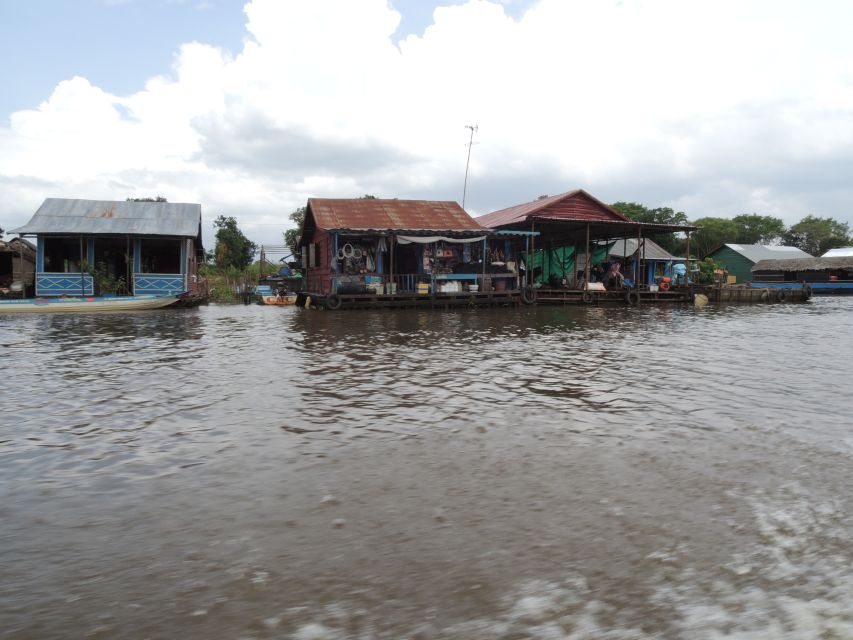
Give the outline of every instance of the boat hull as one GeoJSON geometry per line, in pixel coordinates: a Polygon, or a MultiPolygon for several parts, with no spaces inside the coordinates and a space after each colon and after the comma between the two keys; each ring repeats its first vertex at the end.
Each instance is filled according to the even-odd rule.
{"type": "Polygon", "coordinates": [[[260,304],[265,305],[271,305],[286,306],[296,304],[297,294],[289,294],[280,296],[273,295],[269,296],[260,296],[260,304]]]}
{"type": "Polygon", "coordinates": [[[0,314],[13,313],[50,313],[81,312],[85,313],[111,311],[122,311],[155,309],[165,307],[175,303],[178,297],[173,296],[155,296],[106,297],[43,298],[18,300],[6,300],[0,301],[0,314]]]}

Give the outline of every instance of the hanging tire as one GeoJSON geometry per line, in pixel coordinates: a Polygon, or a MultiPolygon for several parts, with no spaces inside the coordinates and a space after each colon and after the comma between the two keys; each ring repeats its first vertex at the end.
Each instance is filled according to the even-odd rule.
{"type": "Polygon", "coordinates": [[[787,296],[786,292],[782,289],[779,289],[776,294],[776,301],[781,303],[786,301],[787,300],[787,296]]]}
{"type": "Polygon", "coordinates": [[[581,299],[584,304],[591,304],[593,301],[593,294],[585,290],[582,294],[581,299]]]}
{"type": "Polygon", "coordinates": [[[625,299],[629,305],[638,305],[640,301],[640,297],[638,291],[630,291],[626,293],[625,299]]]}
{"type": "Polygon", "coordinates": [[[760,296],[760,300],[763,302],[768,302],[770,299],[770,292],[768,289],[764,289],[766,290],[763,290],[760,296]]]}
{"type": "Polygon", "coordinates": [[[339,295],[335,294],[330,294],[325,301],[325,305],[327,309],[331,310],[335,310],[340,309],[342,305],[342,301],[339,295]]]}
{"type": "Polygon", "coordinates": [[[524,287],[521,292],[521,299],[524,304],[531,305],[535,303],[537,298],[537,290],[530,287],[524,287]]]}
{"type": "Polygon", "coordinates": [[[807,283],[803,285],[803,289],[804,299],[807,300],[811,298],[813,293],[812,288],[809,284],[808,285],[807,283]]]}
{"type": "Polygon", "coordinates": [[[662,282],[659,286],[660,290],[663,291],[669,291],[670,289],[670,283],[666,282],[662,282]]]}

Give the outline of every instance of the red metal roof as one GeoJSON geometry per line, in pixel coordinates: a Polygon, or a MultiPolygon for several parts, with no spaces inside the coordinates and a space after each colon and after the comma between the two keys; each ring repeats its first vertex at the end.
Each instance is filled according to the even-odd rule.
{"type": "Polygon", "coordinates": [[[546,217],[553,220],[563,219],[577,221],[630,221],[629,218],[593,197],[581,189],[514,206],[478,217],[476,221],[485,227],[494,228],[526,222],[531,217],[546,217]]]}
{"type": "Polygon", "coordinates": [[[460,207],[458,203],[450,201],[400,200],[392,199],[336,199],[310,198],[308,202],[308,207],[314,218],[316,227],[320,229],[391,229],[453,231],[482,230],[481,225],[460,207]]]}

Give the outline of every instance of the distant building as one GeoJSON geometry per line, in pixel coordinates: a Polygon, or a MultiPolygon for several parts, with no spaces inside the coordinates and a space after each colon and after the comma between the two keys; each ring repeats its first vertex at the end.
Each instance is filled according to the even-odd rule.
{"type": "Polygon", "coordinates": [[[12,231],[20,235],[36,236],[37,242],[35,294],[39,296],[120,294],[125,295],[153,294],[168,295],[198,292],[197,265],[203,258],[200,205],[159,202],[107,201],[48,198],[25,226],[12,231]]]}
{"type": "Polygon", "coordinates": [[[735,276],[736,282],[740,283],[752,280],[752,266],[762,260],[811,258],[811,255],[797,248],[788,246],[771,246],[755,244],[750,245],[742,244],[725,244],[706,256],[711,258],[727,270],[730,276],[735,276]]]}
{"type": "Polygon", "coordinates": [[[843,257],[853,257],[853,247],[847,246],[849,247],[841,247],[830,249],[820,257],[826,258],[843,257]]]}
{"type": "Polygon", "coordinates": [[[18,237],[8,241],[0,240],[0,295],[15,295],[19,297],[24,293],[31,293],[34,285],[36,256],[36,246],[25,240],[18,237]]]}

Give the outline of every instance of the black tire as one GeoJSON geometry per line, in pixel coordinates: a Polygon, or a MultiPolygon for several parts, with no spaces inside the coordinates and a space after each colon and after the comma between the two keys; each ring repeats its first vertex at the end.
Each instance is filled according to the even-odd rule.
{"type": "Polygon", "coordinates": [[[593,294],[585,290],[582,294],[581,299],[584,304],[591,304],[593,301],[593,294]]]}
{"type": "Polygon", "coordinates": [[[638,291],[630,291],[626,293],[625,298],[626,302],[630,305],[638,305],[640,301],[640,297],[638,291]]]}
{"type": "Polygon", "coordinates": [[[812,297],[813,293],[812,288],[809,284],[804,284],[803,287],[804,299],[808,300],[812,297]]]}
{"type": "Polygon", "coordinates": [[[330,310],[335,310],[340,309],[342,305],[342,301],[339,295],[335,294],[330,294],[326,299],[325,304],[326,308],[330,310]]]}
{"type": "Polygon", "coordinates": [[[530,287],[524,287],[521,292],[521,299],[524,304],[531,305],[535,303],[537,298],[537,291],[530,287]]]}
{"type": "Polygon", "coordinates": [[[764,289],[766,290],[763,290],[760,296],[760,300],[763,302],[768,302],[770,299],[770,294],[769,290],[764,289]]]}
{"type": "Polygon", "coordinates": [[[779,289],[776,294],[776,300],[781,303],[786,301],[787,300],[787,296],[786,292],[782,289],[779,289]]]}

